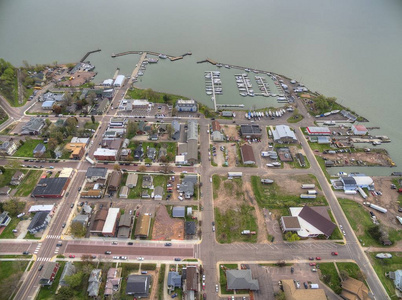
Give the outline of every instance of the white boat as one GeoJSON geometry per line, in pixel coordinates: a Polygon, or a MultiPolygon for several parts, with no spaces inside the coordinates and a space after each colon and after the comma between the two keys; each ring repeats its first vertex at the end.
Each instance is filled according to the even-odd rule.
{"type": "Polygon", "coordinates": [[[225,65],[225,68],[230,69],[230,66],[229,65],[225,65]]]}
{"type": "Polygon", "coordinates": [[[138,75],[139,76],[143,76],[145,74],[142,72],[138,72],[137,76],[138,75]]]}
{"type": "Polygon", "coordinates": [[[268,111],[265,111],[266,118],[267,117],[269,117],[268,111]]]}
{"type": "Polygon", "coordinates": [[[272,113],[270,109],[268,113],[270,117],[272,117],[272,113]]]}
{"type": "Polygon", "coordinates": [[[340,176],[346,176],[349,175],[345,172],[339,172],[335,175],[340,176]]]}
{"type": "Polygon", "coordinates": [[[277,162],[273,162],[272,165],[277,167],[282,165],[280,164],[282,163],[277,162]]]}
{"type": "Polygon", "coordinates": [[[274,165],[272,164],[266,164],[267,167],[274,167],[274,165]]]}
{"type": "Polygon", "coordinates": [[[222,68],[222,64],[218,63],[215,65],[220,68],[221,66],[222,68]]]}
{"type": "Polygon", "coordinates": [[[148,61],[150,63],[156,63],[160,60],[153,58],[149,58],[148,61]]]}
{"type": "Polygon", "coordinates": [[[378,253],[376,256],[376,258],[384,259],[388,258],[392,258],[392,254],[388,253],[378,253]]]}
{"type": "Polygon", "coordinates": [[[206,91],[207,96],[208,95],[212,95],[213,93],[210,91],[206,91]]]}
{"type": "Polygon", "coordinates": [[[233,117],[235,118],[236,117],[236,113],[233,112],[233,117]]]}
{"type": "Polygon", "coordinates": [[[247,68],[243,71],[248,72],[249,72],[251,71],[247,68]]]}
{"type": "Polygon", "coordinates": [[[240,93],[241,96],[246,97],[247,95],[247,93],[240,93]]]}
{"type": "Polygon", "coordinates": [[[162,59],[166,59],[167,57],[167,55],[163,54],[159,54],[159,56],[158,57],[162,59]]]}
{"type": "Polygon", "coordinates": [[[277,110],[275,113],[276,117],[279,117],[279,112],[277,110]]]}
{"type": "Polygon", "coordinates": [[[381,141],[374,141],[373,140],[372,145],[376,146],[377,145],[381,145],[381,141]]]}

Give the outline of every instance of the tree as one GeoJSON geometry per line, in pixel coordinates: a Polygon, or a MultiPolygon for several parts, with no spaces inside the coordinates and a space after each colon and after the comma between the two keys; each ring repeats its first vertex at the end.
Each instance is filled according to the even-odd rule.
{"type": "Polygon", "coordinates": [[[6,170],[3,166],[0,166],[0,170],[2,174],[5,174],[6,170]]]}
{"type": "Polygon", "coordinates": [[[93,114],[91,117],[92,124],[93,123],[94,125],[95,121],[95,118],[93,114]]]}
{"type": "Polygon", "coordinates": [[[300,237],[295,233],[289,231],[285,233],[285,239],[290,242],[294,242],[295,241],[300,240],[300,237]]]}
{"type": "Polygon", "coordinates": [[[129,139],[133,138],[136,134],[138,130],[138,126],[137,122],[136,122],[129,120],[127,124],[127,138],[129,139]]]}
{"type": "Polygon", "coordinates": [[[58,145],[58,142],[56,138],[50,137],[52,138],[49,138],[47,147],[48,147],[49,150],[54,151],[58,145]]]}
{"type": "Polygon", "coordinates": [[[339,274],[342,280],[346,280],[349,276],[349,274],[346,270],[342,269],[343,270],[340,270],[339,274]]]}
{"type": "Polygon", "coordinates": [[[121,169],[119,164],[114,164],[113,169],[116,171],[120,171],[120,169],[121,169]]]}
{"type": "Polygon", "coordinates": [[[14,216],[14,217],[21,213],[25,207],[26,203],[19,200],[19,198],[13,197],[10,200],[3,203],[3,208],[4,210],[9,212],[10,216],[14,216]]]}
{"type": "Polygon", "coordinates": [[[377,225],[375,225],[371,227],[368,229],[368,233],[372,236],[371,237],[377,241],[381,241],[380,240],[382,236],[380,229],[381,228],[377,225]]]}
{"type": "Polygon", "coordinates": [[[169,173],[172,169],[171,165],[167,163],[165,165],[161,167],[161,172],[165,173],[165,174],[169,173]]]}
{"type": "Polygon", "coordinates": [[[138,172],[145,172],[146,171],[146,167],[143,165],[141,165],[138,170],[140,171],[138,172]]]}
{"type": "Polygon", "coordinates": [[[65,107],[70,106],[73,102],[73,97],[71,93],[67,92],[64,94],[64,98],[63,102],[65,107]]]}
{"type": "Polygon", "coordinates": [[[163,100],[166,105],[170,100],[170,96],[169,96],[166,94],[163,95],[163,100]]]}
{"type": "Polygon", "coordinates": [[[58,294],[54,296],[56,300],[69,300],[74,298],[74,292],[71,287],[67,286],[63,286],[58,290],[58,294]]]}
{"type": "Polygon", "coordinates": [[[52,124],[51,120],[47,118],[45,121],[46,125],[49,126],[52,124]]]}
{"type": "Polygon", "coordinates": [[[73,222],[70,228],[71,234],[75,237],[84,237],[86,233],[86,228],[82,223],[78,222],[73,222]]]}
{"type": "Polygon", "coordinates": [[[61,114],[62,110],[61,106],[55,104],[52,108],[54,113],[58,115],[59,114],[61,114]]]}
{"type": "Polygon", "coordinates": [[[73,289],[80,287],[82,283],[83,277],[83,272],[78,272],[72,275],[68,276],[65,277],[65,279],[66,283],[73,289]]]}
{"type": "Polygon", "coordinates": [[[89,104],[90,103],[92,105],[96,104],[95,103],[96,97],[96,93],[94,91],[90,91],[87,96],[86,98],[89,104]]]}

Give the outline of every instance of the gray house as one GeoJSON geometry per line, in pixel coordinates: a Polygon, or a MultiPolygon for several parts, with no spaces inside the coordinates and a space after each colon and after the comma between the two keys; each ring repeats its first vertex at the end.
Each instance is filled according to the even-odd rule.
{"type": "Polygon", "coordinates": [[[152,147],[150,148],[148,148],[147,153],[147,157],[152,160],[155,159],[156,155],[156,149],[152,147]]]}
{"type": "Polygon", "coordinates": [[[174,206],[172,212],[172,216],[175,217],[180,218],[184,218],[185,216],[185,207],[183,206],[174,206]]]}
{"type": "Polygon", "coordinates": [[[167,284],[168,288],[174,290],[174,288],[179,287],[179,289],[182,285],[182,276],[177,272],[170,272],[168,273],[168,277],[167,284]]]}
{"type": "Polygon", "coordinates": [[[247,269],[245,270],[226,270],[227,286],[227,290],[250,290],[254,291],[259,290],[259,284],[257,279],[252,279],[251,269],[247,269]]]}
{"type": "Polygon", "coordinates": [[[45,123],[44,119],[36,117],[37,118],[31,118],[22,128],[20,132],[20,135],[38,135],[42,129],[45,125],[45,123]]]}
{"type": "Polygon", "coordinates": [[[394,282],[395,288],[399,290],[400,291],[402,291],[402,270],[400,269],[393,272],[389,272],[389,278],[393,280],[394,282]]]}
{"type": "Polygon", "coordinates": [[[162,200],[163,196],[163,190],[162,186],[157,186],[156,188],[155,186],[154,193],[154,200],[162,200]]]}
{"type": "Polygon", "coordinates": [[[152,187],[153,185],[153,177],[150,175],[143,175],[142,188],[144,189],[148,189],[152,187]]]}
{"type": "Polygon", "coordinates": [[[180,124],[177,120],[173,120],[171,123],[172,131],[172,139],[174,140],[178,140],[180,137],[180,124]]]}
{"type": "Polygon", "coordinates": [[[41,155],[43,155],[46,151],[46,146],[44,144],[40,143],[34,148],[33,152],[34,156],[41,155]]]}
{"type": "Polygon", "coordinates": [[[68,285],[65,280],[65,277],[70,276],[76,273],[76,269],[72,262],[68,261],[69,262],[66,262],[65,266],[61,275],[59,283],[62,286],[68,286],[68,285]]]}
{"type": "Polygon", "coordinates": [[[131,275],[127,277],[126,294],[128,295],[132,295],[135,297],[140,298],[144,297],[145,298],[149,296],[149,290],[151,283],[151,276],[149,275],[131,275]]]}
{"type": "Polygon", "coordinates": [[[100,269],[93,269],[91,272],[90,276],[88,281],[89,283],[87,290],[89,298],[90,297],[97,297],[99,293],[99,289],[102,281],[102,270],[100,269]]]}
{"type": "Polygon", "coordinates": [[[29,226],[28,227],[28,231],[32,234],[36,234],[36,233],[45,229],[50,221],[50,219],[49,212],[37,212],[33,218],[29,226]]]}

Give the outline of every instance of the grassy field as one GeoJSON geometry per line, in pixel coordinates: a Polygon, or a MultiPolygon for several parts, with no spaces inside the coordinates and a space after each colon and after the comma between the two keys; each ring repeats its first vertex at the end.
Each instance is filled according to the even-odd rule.
{"type": "MultiPolygon", "coordinates": [[[[336,264],[340,272],[343,270],[347,272],[349,276],[353,278],[358,280],[362,280],[361,275],[362,274],[358,265],[354,263],[348,262],[337,262],[336,264]]],[[[321,264],[320,267],[321,269],[321,264]]]]}
{"type": "Polygon", "coordinates": [[[325,163],[324,159],[316,155],[315,158],[316,156],[317,161],[321,168],[328,182],[330,182],[331,177],[327,171],[325,164],[325,163]]]}
{"type": "MultiPolygon", "coordinates": [[[[343,239],[342,233],[341,232],[338,226],[336,226],[336,227],[329,239],[334,240],[338,240],[343,239]]],[[[336,224],[336,223],[331,210],[328,210],[328,213],[330,217],[332,222],[336,224]]]]}
{"type": "Polygon", "coordinates": [[[213,198],[216,199],[218,195],[219,187],[220,189],[220,185],[222,178],[221,180],[221,176],[217,175],[213,175],[212,177],[213,189],[213,198]]]}
{"type": "Polygon", "coordinates": [[[133,299],[133,297],[125,294],[127,283],[127,282],[126,278],[132,273],[137,273],[139,270],[139,264],[137,263],[123,263],[125,264],[121,264],[122,269],[122,273],[121,275],[123,279],[121,282],[120,294],[120,298],[118,298],[122,300],[129,299],[133,299]]]}
{"type": "Polygon", "coordinates": [[[142,184],[143,175],[139,174],[138,177],[137,186],[131,189],[130,189],[128,197],[130,199],[137,199],[141,198],[142,184]]]}
{"type": "Polygon", "coordinates": [[[162,186],[164,193],[165,196],[166,194],[166,188],[168,177],[168,176],[161,175],[157,175],[153,177],[153,183],[154,187],[161,186],[162,186]]]}
{"type": "Polygon", "coordinates": [[[324,196],[319,196],[315,199],[301,199],[299,195],[291,195],[283,193],[283,192],[275,182],[273,184],[265,185],[260,182],[261,178],[258,176],[251,176],[251,182],[255,198],[258,204],[261,208],[265,207],[270,209],[287,208],[293,206],[301,206],[308,202],[313,205],[317,206],[322,205],[326,206],[328,204],[324,196]]]}
{"type": "Polygon", "coordinates": [[[27,266],[30,261],[0,261],[0,286],[2,286],[1,299],[8,299],[13,292],[16,287],[13,284],[17,285],[18,282],[27,266]],[[7,285],[7,287],[3,287],[3,284],[7,285]],[[14,280],[11,283],[10,280],[14,280]],[[8,280],[6,279],[11,278],[8,280]]]}
{"type": "Polygon", "coordinates": [[[256,243],[257,239],[257,235],[242,235],[240,231],[245,230],[257,231],[258,228],[256,223],[255,210],[253,207],[244,204],[236,209],[227,210],[225,213],[221,213],[221,211],[217,208],[215,208],[216,234],[216,238],[219,243],[230,243],[238,241],[256,243]]]}
{"type": "MultiPolygon", "coordinates": [[[[34,139],[30,139],[25,141],[24,145],[20,146],[17,150],[13,156],[18,157],[34,157],[33,152],[33,151],[38,144],[43,143],[43,140],[34,139]]],[[[50,158],[50,154],[46,151],[43,156],[44,157],[50,158]]]]}
{"type": "Polygon", "coordinates": [[[288,164],[293,168],[306,169],[310,168],[310,164],[306,156],[303,155],[305,161],[305,165],[304,167],[300,165],[298,160],[295,155],[294,158],[292,162],[286,162],[286,164],[288,164]]]}
{"type": "Polygon", "coordinates": [[[392,271],[395,271],[402,268],[402,252],[394,252],[392,258],[388,259],[379,259],[375,258],[376,253],[370,253],[370,259],[372,263],[373,267],[382,283],[391,299],[399,299],[395,294],[395,290],[394,285],[392,280],[385,276],[385,273],[392,271]]]}
{"type": "Polygon", "coordinates": [[[19,186],[18,187],[15,196],[20,197],[26,197],[30,195],[32,191],[35,187],[39,179],[42,174],[42,171],[34,170],[29,170],[28,172],[19,186]]]}
{"type": "Polygon", "coordinates": [[[173,104],[179,99],[183,99],[185,100],[189,98],[187,98],[182,96],[165,93],[159,92],[154,91],[150,89],[145,89],[133,88],[135,89],[130,89],[127,91],[126,98],[129,99],[147,99],[155,103],[165,103],[164,96],[167,96],[166,100],[167,99],[167,104],[173,104]]]}
{"type": "Polygon", "coordinates": [[[294,113],[292,116],[287,119],[287,122],[290,123],[296,123],[302,120],[303,120],[304,116],[303,115],[298,113],[294,113]]]}
{"type": "MultiPolygon", "coordinates": [[[[368,229],[373,226],[370,215],[361,205],[351,200],[345,199],[339,199],[339,202],[349,222],[356,234],[359,240],[361,240],[362,244],[367,247],[370,246],[383,246],[381,242],[374,239],[371,236],[368,232],[368,229]]],[[[384,227],[388,232],[390,240],[394,243],[402,239],[402,231],[393,229],[393,228],[384,227]]]]}
{"type": "Polygon", "coordinates": [[[91,129],[96,130],[98,128],[99,124],[99,122],[92,123],[92,121],[89,121],[85,123],[84,126],[85,129],[91,129]]]}
{"type": "Polygon", "coordinates": [[[319,268],[320,280],[321,280],[327,284],[336,294],[340,294],[342,291],[341,285],[341,281],[336,270],[335,265],[334,263],[321,263],[319,264],[320,270],[319,268]]]}
{"type": "MultiPolygon", "coordinates": [[[[18,169],[6,169],[6,170],[0,177],[0,187],[4,187],[4,186],[8,185],[11,180],[12,176],[18,171],[18,169]]],[[[9,187],[13,189],[17,187],[15,186],[9,185],[9,187]]],[[[26,173],[26,171],[24,170],[19,170],[21,171],[24,173],[26,173]]]]}
{"type": "Polygon", "coordinates": [[[12,218],[10,223],[9,224],[5,229],[0,236],[0,239],[12,239],[16,238],[16,237],[12,231],[13,230],[16,228],[20,220],[20,219],[13,217],[15,218],[12,218]]]}

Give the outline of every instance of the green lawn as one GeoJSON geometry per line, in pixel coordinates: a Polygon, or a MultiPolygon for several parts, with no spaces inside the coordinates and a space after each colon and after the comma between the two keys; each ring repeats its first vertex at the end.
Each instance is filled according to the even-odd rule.
{"type": "MultiPolygon", "coordinates": [[[[363,243],[361,244],[367,247],[370,246],[383,246],[381,242],[374,239],[371,236],[368,232],[368,229],[373,226],[369,212],[364,209],[361,205],[351,200],[345,199],[339,199],[339,202],[349,222],[356,234],[359,240],[363,243]]],[[[384,228],[388,231],[389,239],[394,243],[402,239],[402,231],[382,226],[384,228]]]]}
{"type": "MultiPolygon", "coordinates": [[[[361,273],[362,274],[358,265],[354,263],[348,262],[338,262],[336,263],[339,271],[345,270],[348,274],[351,277],[358,280],[365,280],[361,277],[361,273]]],[[[321,265],[320,266],[321,268],[321,265]]]]}
{"type": "Polygon", "coordinates": [[[39,300],[50,299],[48,300],[54,299],[54,296],[57,289],[58,285],[64,266],[66,262],[62,261],[60,263],[59,261],[60,267],[54,281],[52,285],[47,287],[41,287],[39,291],[38,295],[36,299],[39,300]]]}
{"type": "Polygon", "coordinates": [[[320,280],[321,280],[329,286],[336,294],[340,294],[342,291],[341,285],[341,281],[336,270],[334,263],[321,263],[319,264],[319,268],[320,280]]]}
{"type": "Polygon", "coordinates": [[[376,253],[370,253],[370,259],[372,263],[373,267],[391,299],[398,299],[395,294],[395,290],[394,285],[392,280],[385,276],[385,273],[392,271],[395,271],[402,268],[402,252],[392,252],[393,257],[389,259],[379,259],[375,258],[376,253]]]}
{"type": "Polygon", "coordinates": [[[142,184],[142,180],[143,176],[144,175],[140,174],[138,175],[138,179],[136,187],[128,190],[130,190],[129,192],[128,199],[137,199],[141,198],[142,184]]]}
{"type": "Polygon", "coordinates": [[[91,129],[96,130],[98,128],[99,124],[99,122],[92,123],[92,121],[89,121],[85,123],[84,126],[85,129],[91,129]]]}
{"type": "MultiPolygon", "coordinates": [[[[33,151],[38,144],[43,143],[43,140],[33,139],[29,139],[25,141],[24,145],[20,146],[13,156],[18,157],[34,157],[33,152],[33,151]]],[[[47,150],[43,156],[44,157],[50,158],[50,155],[47,150]]]]}
{"type": "Polygon", "coordinates": [[[221,180],[225,178],[222,175],[222,177],[218,175],[214,175],[212,176],[213,190],[213,198],[216,199],[218,195],[218,193],[220,186],[221,180]]]}
{"type": "Polygon", "coordinates": [[[31,234],[30,232],[27,232],[24,238],[25,239],[34,239],[38,240],[42,238],[39,237],[36,237],[35,234],[31,234]]]}
{"type": "Polygon", "coordinates": [[[15,196],[26,197],[30,195],[32,191],[35,187],[39,179],[42,174],[42,171],[34,170],[29,170],[22,182],[21,185],[19,185],[15,194],[15,196]]]}
{"type": "MultiPolygon", "coordinates": [[[[8,167],[2,175],[0,175],[0,187],[4,187],[4,186],[8,185],[11,180],[12,176],[18,171],[18,169],[10,169],[8,167]]],[[[13,189],[17,187],[15,186],[9,185],[9,187],[13,189]]],[[[19,170],[25,174],[26,172],[26,170],[19,170]]]]}
{"type": "MultiPolygon", "coordinates": [[[[341,232],[338,226],[336,226],[336,227],[332,234],[329,238],[329,239],[334,240],[339,240],[343,239],[342,233],[341,232]]],[[[330,217],[332,222],[336,224],[336,223],[331,210],[328,210],[328,213],[330,217]]]]}
{"type": "Polygon", "coordinates": [[[13,284],[17,285],[18,282],[27,266],[30,261],[24,261],[18,260],[16,261],[0,261],[0,286],[5,284],[10,288],[3,287],[1,294],[1,299],[8,299],[8,298],[14,290],[16,286],[13,286],[13,284]],[[10,280],[14,280],[11,283],[10,280]],[[10,277],[9,281],[7,279],[10,277]]]}
{"type": "Polygon", "coordinates": [[[155,103],[162,103],[173,104],[179,99],[183,99],[185,100],[189,98],[187,98],[182,96],[165,93],[157,92],[150,89],[146,89],[132,88],[127,91],[126,98],[129,99],[147,99],[155,103]],[[167,102],[164,101],[164,96],[166,95],[165,99],[167,99],[167,102]]]}
{"type": "Polygon", "coordinates": [[[306,156],[303,155],[305,161],[305,165],[304,167],[300,165],[298,160],[296,156],[293,157],[293,161],[291,162],[285,162],[285,163],[290,165],[293,168],[306,169],[310,168],[310,164],[306,156]]]}
{"type": "Polygon", "coordinates": [[[262,184],[260,176],[251,176],[251,182],[255,198],[258,204],[261,208],[265,207],[270,209],[287,208],[293,206],[301,206],[308,202],[313,205],[316,206],[322,205],[326,206],[328,204],[324,196],[319,196],[315,199],[301,199],[299,195],[292,195],[286,194],[285,190],[281,190],[277,183],[275,182],[271,184],[267,185],[262,184]]]}
{"type": "Polygon", "coordinates": [[[328,182],[330,182],[331,177],[327,171],[326,168],[324,159],[316,155],[315,156],[316,158],[318,163],[320,166],[328,182]]]}
{"type": "Polygon", "coordinates": [[[129,300],[133,299],[133,297],[125,294],[127,283],[127,277],[132,273],[137,273],[138,275],[139,268],[139,264],[137,263],[123,263],[125,264],[121,264],[122,270],[122,275],[121,273],[122,278],[120,291],[120,295],[119,299],[124,300],[129,300]]]}
{"type": "Polygon", "coordinates": [[[302,114],[296,113],[295,115],[295,112],[292,116],[287,119],[287,122],[290,123],[296,123],[304,119],[304,116],[302,114]]]}
{"type": "Polygon", "coordinates": [[[217,241],[220,243],[230,243],[238,241],[256,243],[257,239],[257,235],[241,235],[242,230],[258,231],[256,220],[255,211],[254,207],[243,204],[237,208],[228,210],[223,213],[217,208],[215,208],[216,236],[217,241]]]}
{"type": "Polygon", "coordinates": [[[15,217],[14,216],[11,220],[11,221],[7,227],[5,229],[0,236],[0,239],[12,239],[16,238],[16,235],[11,231],[15,229],[20,221],[20,219],[15,217]]]}

